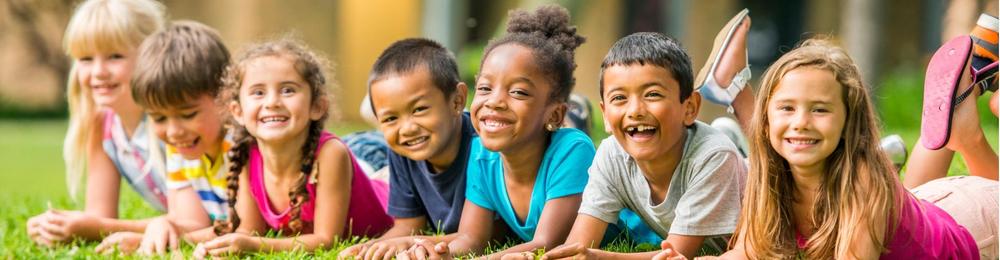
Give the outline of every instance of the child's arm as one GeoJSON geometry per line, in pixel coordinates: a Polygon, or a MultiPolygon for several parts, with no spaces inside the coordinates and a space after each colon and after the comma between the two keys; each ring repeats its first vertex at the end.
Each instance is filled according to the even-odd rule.
{"type": "MultiPolygon", "coordinates": [[[[100,127],[100,117],[94,118],[98,123],[90,132],[87,144],[87,169],[86,178],[85,213],[96,217],[114,219],[118,217],[118,207],[121,177],[118,170],[103,149],[102,143],[103,127],[100,127]]],[[[127,230],[135,232],[142,232],[142,230],[127,230]]]]}
{"type": "Polygon", "coordinates": [[[534,251],[538,249],[552,249],[559,245],[563,244],[573,226],[573,222],[567,221],[567,216],[575,216],[581,202],[581,195],[577,194],[548,200],[545,204],[532,240],[521,244],[510,247],[503,251],[495,253],[487,257],[488,259],[499,258],[508,253],[517,253],[529,251],[534,251]]]}
{"type": "Polygon", "coordinates": [[[494,212],[475,204],[467,199],[463,207],[462,216],[459,223],[459,227],[457,232],[443,236],[426,236],[414,237],[413,241],[414,247],[402,253],[410,257],[410,259],[421,259],[421,257],[433,259],[440,256],[466,255],[472,253],[481,252],[486,246],[493,234],[494,228],[494,212]]]}
{"type": "Polygon", "coordinates": [[[258,210],[256,202],[251,193],[248,173],[245,166],[239,177],[239,187],[236,202],[236,212],[241,220],[240,224],[235,232],[221,236],[216,236],[212,227],[193,232],[184,237],[185,240],[192,243],[198,243],[192,256],[197,259],[202,259],[209,255],[216,257],[244,251],[256,251],[260,249],[261,240],[258,236],[265,234],[267,227],[261,214],[258,210]]]}

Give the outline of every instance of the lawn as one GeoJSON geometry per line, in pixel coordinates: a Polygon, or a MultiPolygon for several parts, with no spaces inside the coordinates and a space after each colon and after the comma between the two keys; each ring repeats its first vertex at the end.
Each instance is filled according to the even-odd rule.
{"type": "MultiPolygon", "coordinates": [[[[0,246],[0,258],[22,257],[67,258],[96,258],[92,250],[96,243],[80,243],[52,250],[35,247],[26,237],[24,223],[29,216],[42,212],[50,201],[56,208],[80,208],[70,200],[66,191],[61,153],[62,141],[66,126],[65,120],[0,120],[0,163],[3,172],[0,176],[0,199],[4,206],[0,214],[0,235],[2,239],[0,246]]],[[[913,89],[896,89],[890,83],[886,90],[894,94],[893,98],[877,96],[883,120],[888,127],[883,130],[883,134],[900,134],[912,149],[919,134],[919,92],[913,93],[913,89]],[[917,95],[915,103],[909,99],[917,95]]],[[[128,187],[123,187],[122,218],[139,218],[152,216],[157,213],[145,204],[128,187]]],[[[997,119],[991,116],[983,116],[984,123],[991,145],[997,150],[997,119]]],[[[364,124],[353,123],[329,128],[340,135],[367,128],[364,124]]],[[[957,154],[948,175],[960,175],[968,172],[957,154]]],[[[315,256],[334,256],[341,249],[360,240],[356,239],[341,244],[328,251],[317,252],[315,256]]],[[[615,251],[648,250],[650,247],[616,244],[609,247],[615,251]]],[[[302,258],[302,254],[264,255],[285,258],[302,258]]],[[[594,139],[599,140],[608,134],[595,130],[594,139]]],[[[595,118],[595,129],[603,129],[601,118],[595,118]]],[[[979,103],[982,107],[986,100],[980,97],[979,103]]],[[[494,250],[504,247],[495,245],[494,250]]],[[[600,110],[594,114],[600,117],[600,110]]],[[[897,84],[909,85],[905,82],[897,84]]]]}

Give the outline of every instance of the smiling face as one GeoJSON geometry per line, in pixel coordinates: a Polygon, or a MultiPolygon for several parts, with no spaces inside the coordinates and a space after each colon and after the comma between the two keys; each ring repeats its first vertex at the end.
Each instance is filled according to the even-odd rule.
{"type": "Polygon", "coordinates": [[[190,160],[198,159],[203,155],[213,158],[219,154],[223,128],[219,107],[215,104],[213,96],[208,95],[203,95],[188,104],[175,107],[161,108],[151,108],[147,110],[152,122],[152,129],[157,136],[167,144],[176,148],[183,158],[190,160]]]}
{"type": "Polygon", "coordinates": [[[602,98],[601,108],[614,136],[621,146],[635,159],[641,161],[649,161],[672,157],[678,157],[682,154],[685,126],[693,124],[697,114],[697,93],[691,96],[683,102],[680,101],[680,89],[679,84],[667,69],[653,65],[615,65],[605,68],[603,77],[605,89],[602,98]]]}
{"type": "Polygon", "coordinates": [[[462,112],[465,101],[466,85],[459,84],[451,97],[447,97],[434,83],[425,65],[411,72],[400,75],[392,75],[371,84],[370,96],[379,125],[379,129],[383,134],[389,147],[396,153],[415,161],[429,161],[439,173],[451,164],[458,152],[461,140],[460,135],[462,112]]]}
{"type": "Polygon", "coordinates": [[[793,172],[802,171],[821,173],[825,171],[825,161],[839,145],[846,118],[846,108],[843,99],[843,89],[831,72],[814,68],[804,67],[791,70],[783,76],[776,86],[767,105],[768,129],[769,143],[775,151],[787,160],[793,172]]]}
{"type": "Polygon", "coordinates": [[[113,109],[134,103],[131,97],[131,89],[129,84],[132,70],[135,62],[134,51],[129,51],[107,52],[98,52],[82,55],[75,59],[76,75],[79,85],[83,88],[89,90],[90,94],[96,105],[103,107],[109,107],[113,109]]]}
{"type": "Polygon", "coordinates": [[[312,97],[311,86],[303,79],[295,68],[295,63],[290,58],[282,56],[263,56],[246,62],[244,69],[244,77],[240,86],[238,104],[231,104],[230,110],[238,123],[244,126],[251,135],[261,142],[273,142],[290,141],[296,137],[304,136],[311,120],[320,120],[325,114],[325,104],[323,100],[314,103],[312,97]]]}
{"type": "Polygon", "coordinates": [[[533,142],[538,142],[545,139],[545,124],[549,123],[559,126],[565,109],[565,103],[549,101],[553,86],[535,65],[531,50],[516,44],[506,44],[494,48],[483,62],[480,74],[477,79],[471,110],[473,124],[482,140],[483,145],[489,150],[502,152],[508,149],[524,147],[533,142]]]}

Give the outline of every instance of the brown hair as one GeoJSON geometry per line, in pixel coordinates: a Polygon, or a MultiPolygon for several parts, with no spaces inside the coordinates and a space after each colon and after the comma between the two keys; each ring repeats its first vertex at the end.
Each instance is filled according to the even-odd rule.
{"type": "Polygon", "coordinates": [[[214,98],[222,86],[222,76],[230,60],[230,54],[216,30],[195,21],[178,21],[170,25],[167,29],[157,32],[146,39],[140,47],[135,70],[131,78],[132,97],[139,106],[157,108],[181,106],[202,95],[209,95],[214,98]]]}
{"type": "Polygon", "coordinates": [[[859,252],[852,252],[851,243],[861,243],[857,241],[866,229],[869,237],[863,241],[871,241],[877,250],[883,251],[886,237],[891,237],[905,193],[900,185],[890,162],[879,146],[879,124],[868,93],[857,66],[844,50],[824,40],[807,40],[797,48],[779,58],[765,73],[757,97],[750,132],[750,168],[741,215],[737,228],[737,240],[743,242],[748,258],[774,259],[796,258],[795,230],[792,207],[796,188],[788,163],[769,143],[769,120],[766,110],[772,94],[784,75],[798,68],[812,68],[832,73],[841,87],[843,101],[847,110],[841,141],[826,161],[827,169],[820,186],[811,221],[816,224],[817,231],[807,239],[809,247],[803,254],[808,259],[837,259],[860,256],[859,252]]]}
{"type": "MultiPolygon", "coordinates": [[[[220,98],[221,103],[239,102],[239,94],[243,79],[246,65],[257,58],[266,57],[282,57],[287,58],[294,62],[294,67],[298,73],[310,86],[311,104],[315,104],[328,97],[327,88],[328,83],[325,71],[329,63],[319,55],[309,49],[304,43],[289,37],[285,37],[278,40],[262,43],[252,46],[234,63],[227,68],[224,80],[224,89],[220,98]]],[[[237,194],[239,187],[239,176],[248,160],[249,154],[249,147],[255,140],[244,127],[232,121],[234,143],[227,155],[230,162],[229,174],[227,180],[230,212],[228,221],[216,221],[214,227],[216,234],[230,233],[236,230],[240,222],[239,217],[235,209],[237,194]]],[[[331,113],[329,109],[320,119],[311,121],[308,127],[308,137],[302,148],[301,167],[302,174],[295,187],[289,193],[291,206],[289,223],[287,228],[294,233],[302,232],[304,225],[301,219],[301,207],[309,198],[306,185],[312,174],[318,141],[325,122],[331,113]]]]}

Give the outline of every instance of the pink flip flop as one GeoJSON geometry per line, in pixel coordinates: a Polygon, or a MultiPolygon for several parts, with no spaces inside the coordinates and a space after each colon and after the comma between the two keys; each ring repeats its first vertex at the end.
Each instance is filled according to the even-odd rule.
{"type": "Polygon", "coordinates": [[[973,93],[974,88],[980,88],[982,93],[987,90],[982,81],[996,76],[997,63],[995,62],[978,70],[970,67],[969,71],[972,78],[972,85],[967,89],[956,95],[956,91],[968,64],[973,45],[971,37],[964,35],[950,40],[940,47],[931,58],[925,75],[923,104],[921,124],[921,136],[922,144],[926,149],[936,150],[940,149],[946,145],[950,136],[951,124],[954,108],[973,93]]]}

